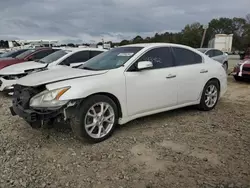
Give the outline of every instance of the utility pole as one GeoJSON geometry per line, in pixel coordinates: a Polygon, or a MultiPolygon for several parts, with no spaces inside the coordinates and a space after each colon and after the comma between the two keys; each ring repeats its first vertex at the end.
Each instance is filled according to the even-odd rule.
{"type": "Polygon", "coordinates": [[[203,35],[200,47],[201,49],[203,47],[204,39],[205,41],[206,32],[208,28],[208,25],[203,25],[203,29],[204,29],[203,35]]]}

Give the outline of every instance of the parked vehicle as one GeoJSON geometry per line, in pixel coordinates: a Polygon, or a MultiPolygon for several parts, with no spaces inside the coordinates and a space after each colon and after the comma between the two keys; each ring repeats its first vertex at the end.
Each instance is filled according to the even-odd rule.
{"type": "Polygon", "coordinates": [[[64,67],[59,69],[49,70],[32,74],[19,79],[14,87],[13,103],[10,109],[12,115],[18,115],[23,118],[33,127],[39,127],[47,124],[51,125],[55,121],[65,121],[70,123],[73,131],[79,138],[84,138],[93,142],[99,142],[108,138],[113,132],[117,124],[124,124],[134,119],[145,116],[190,105],[198,105],[199,108],[206,111],[211,110],[216,106],[219,98],[225,93],[227,86],[227,76],[221,64],[202,53],[190,47],[181,45],[164,43],[153,43],[149,44],[137,44],[124,46],[112,49],[93,58],[77,68],[64,67]]]}
{"type": "Polygon", "coordinates": [[[221,63],[223,67],[225,70],[226,72],[228,69],[228,54],[222,52],[222,51],[212,48],[200,48],[196,49],[203,53],[207,55],[209,57],[221,63]]]}
{"type": "Polygon", "coordinates": [[[248,80],[250,80],[250,56],[249,59],[245,59],[240,61],[240,62],[236,64],[234,68],[232,73],[231,73],[234,77],[236,81],[241,81],[245,79],[248,80]]]}
{"type": "Polygon", "coordinates": [[[36,61],[32,61],[24,63],[16,64],[6,67],[1,70],[0,71],[0,91],[4,91],[5,90],[8,92],[12,90],[13,89],[13,85],[16,84],[17,79],[18,79],[32,73],[45,70],[49,68],[55,67],[57,65],[64,65],[74,67],[74,66],[78,66],[82,64],[86,61],[103,52],[108,51],[104,49],[92,48],[82,48],[80,49],[76,48],[71,48],[73,49],[61,50],[57,51],[41,59],[36,61]]]}
{"type": "Polygon", "coordinates": [[[40,59],[58,50],[59,49],[45,48],[39,48],[37,49],[30,49],[26,51],[21,54],[20,54],[14,58],[2,59],[0,59],[0,69],[1,69],[8,66],[15,64],[24,62],[28,61],[32,61],[40,59]]]}
{"type": "Polygon", "coordinates": [[[13,50],[0,55],[0,60],[4,58],[14,58],[19,55],[25,52],[26,51],[30,49],[21,49],[19,50],[13,50]]]}
{"type": "Polygon", "coordinates": [[[229,53],[229,55],[232,51],[233,34],[216,34],[214,38],[209,41],[208,47],[211,48],[217,49],[223,52],[229,53]]]}

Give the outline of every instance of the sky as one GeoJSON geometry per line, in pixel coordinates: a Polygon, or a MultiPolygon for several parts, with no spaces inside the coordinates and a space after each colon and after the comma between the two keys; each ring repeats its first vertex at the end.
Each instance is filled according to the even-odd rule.
{"type": "Polygon", "coordinates": [[[181,0],[0,0],[0,39],[49,39],[58,40],[62,42],[73,42],[77,43],[86,42],[98,42],[102,40],[118,42],[124,39],[131,39],[137,35],[144,36],[153,36],[156,32],[161,33],[167,31],[178,32],[187,24],[195,22],[199,22],[206,25],[212,18],[227,17],[245,17],[250,11],[250,0],[181,0]]]}

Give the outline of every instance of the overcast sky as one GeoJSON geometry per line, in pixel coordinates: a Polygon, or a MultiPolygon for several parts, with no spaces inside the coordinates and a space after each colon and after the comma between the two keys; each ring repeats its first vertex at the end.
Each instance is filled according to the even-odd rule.
{"type": "Polygon", "coordinates": [[[213,18],[224,17],[243,17],[250,12],[250,0],[171,0],[0,0],[0,39],[7,38],[13,39],[17,38],[22,39],[45,39],[68,40],[89,42],[100,41],[102,37],[105,40],[119,41],[125,38],[130,39],[136,35],[149,36],[156,32],[171,31],[180,31],[186,24],[198,21],[205,24],[213,18]]]}

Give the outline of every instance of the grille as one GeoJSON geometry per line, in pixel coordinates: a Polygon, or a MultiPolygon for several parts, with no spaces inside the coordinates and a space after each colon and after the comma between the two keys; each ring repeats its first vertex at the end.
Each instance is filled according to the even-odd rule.
{"type": "Polygon", "coordinates": [[[243,71],[250,71],[250,67],[243,67],[243,71]]]}
{"type": "Polygon", "coordinates": [[[30,100],[32,97],[40,92],[41,92],[41,88],[25,87],[26,86],[16,85],[14,86],[13,103],[14,103],[21,106],[25,109],[27,109],[29,108],[29,104],[30,100]]]}

